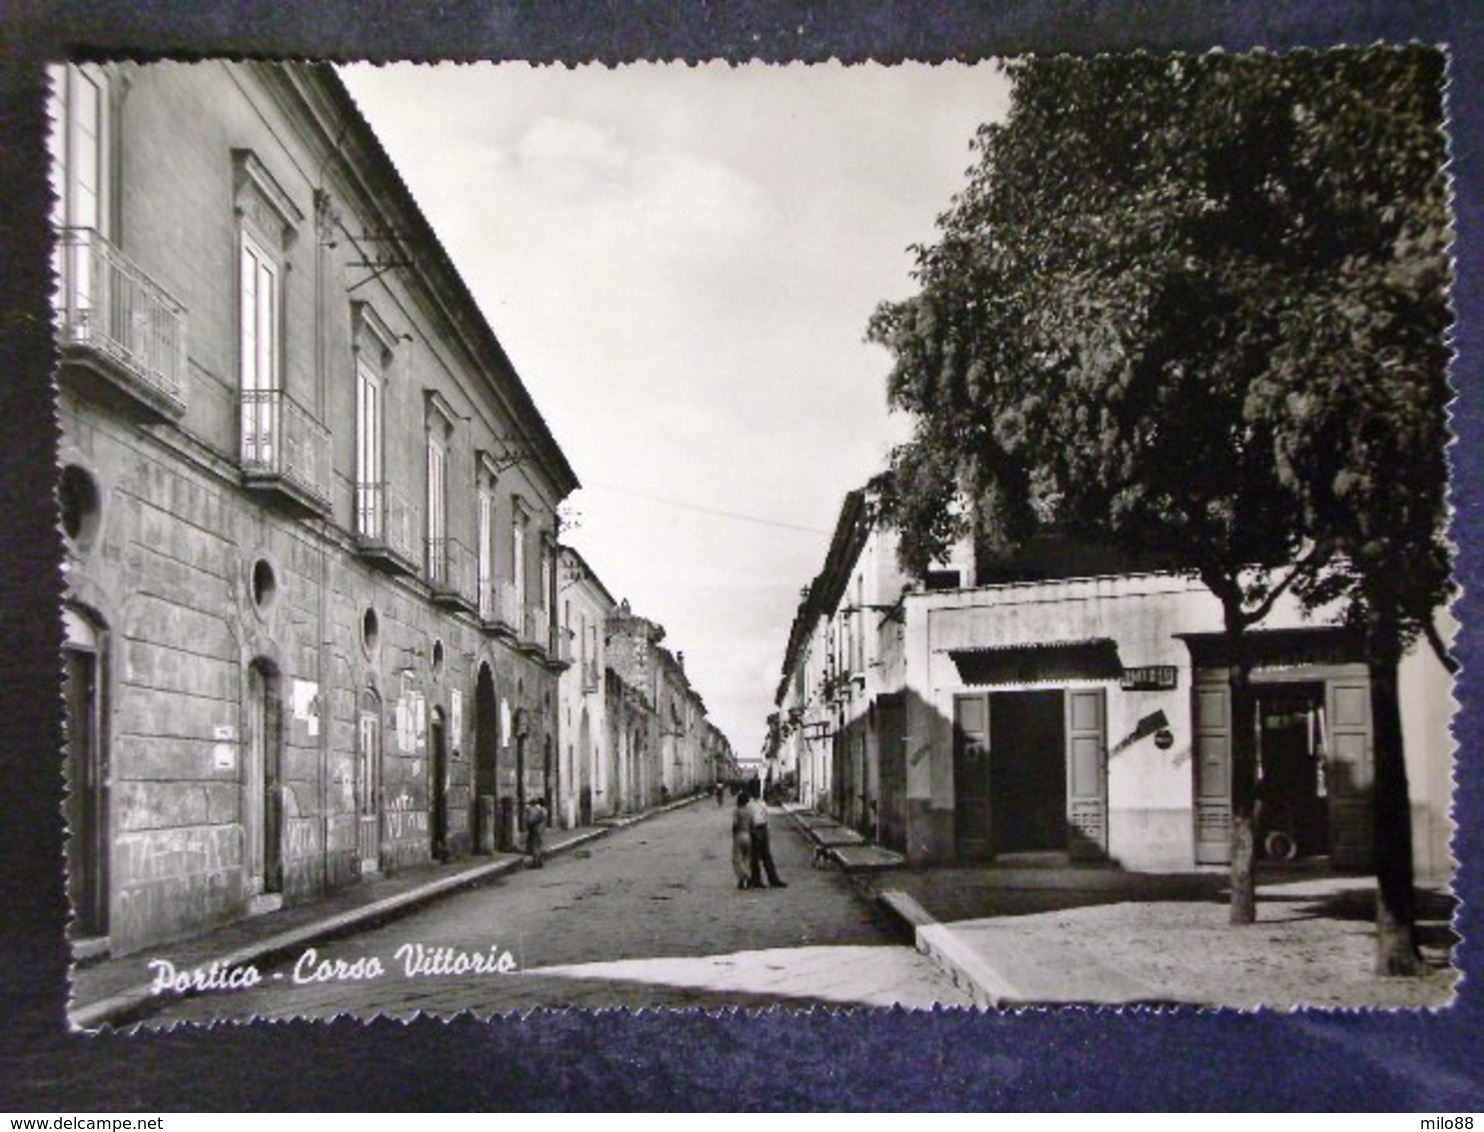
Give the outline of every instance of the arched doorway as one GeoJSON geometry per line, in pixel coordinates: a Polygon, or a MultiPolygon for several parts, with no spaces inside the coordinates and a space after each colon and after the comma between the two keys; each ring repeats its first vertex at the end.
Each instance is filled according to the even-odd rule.
{"type": "Polygon", "coordinates": [[[66,637],[64,652],[67,715],[66,750],[67,763],[68,887],[74,918],[71,929],[74,940],[107,936],[109,925],[109,770],[104,722],[103,669],[105,633],[93,620],[70,607],[64,611],[66,637]]]}
{"type": "Polygon", "coordinates": [[[381,702],[375,691],[369,688],[361,693],[358,716],[356,779],[355,787],[358,818],[358,851],[362,876],[378,874],[380,870],[381,808],[381,759],[382,755],[381,702]]]}
{"type": "Polygon", "coordinates": [[[500,740],[498,699],[491,669],[488,662],[480,665],[475,694],[475,812],[476,846],[479,852],[492,853],[499,847],[497,832],[498,782],[497,763],[500,740]]]}
{"type": "Polygon", "coordinates": [[[250,896],[281,893],[283,885],[282,829],[283,819],[281,776],[282,746],[282,708],[278,672],[271,662],[260,658],[249,665],[248,675],[245,747],[247,754],[242,785],[244,829],[248,855],[248,888],[250,896]]]}
{"type": "Polygon", "coordinates": [[[442,708],[433,708],[430,721],[430,764],[431,854],[435,860],[445,861],[449,858],[448,843],[448,755],[445,720],[442,708]]]}

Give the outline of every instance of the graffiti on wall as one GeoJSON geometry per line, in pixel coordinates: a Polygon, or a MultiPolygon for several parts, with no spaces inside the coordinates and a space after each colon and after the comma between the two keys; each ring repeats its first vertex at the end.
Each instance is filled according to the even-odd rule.
{"type": "Polygon", "coordinates": [[[241,827],[236,825],[209,827],[162,829],[120,834],[116,843],[116,860],[122,884],[142,883],[239,869],[243,864],[241,827]]]}
{"type": "Polygon", "coordinates": [[[393,840],[401,840],[405,836],[426,835],[428,828],[426,811],[413,808],[413,799],[405,792],[389,800],[385,816],[388,831],[393,840]]]}

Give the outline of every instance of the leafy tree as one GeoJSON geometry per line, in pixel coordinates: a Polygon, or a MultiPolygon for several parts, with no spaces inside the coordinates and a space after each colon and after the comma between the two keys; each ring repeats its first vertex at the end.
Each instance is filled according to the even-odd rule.
{"type": "MultiPolygon", "coordinates": [[[[888,400],[915,415],[916,431],[883,480],[885,513],[902,531],[903,566],[919,569],[964,533],[1010,550],[1038,527],[1055,524],[1098,533],[1158,555],[1200,578],[1221,603],[1232,656],[1233,922],[1255,918],[1253,859],[1256,794],[1255,706],[1244,634],[1291,588],[1316,605],[1336,598],[1398,626],[1418,624],[1438,604],[1438,584],[1421,585],[1404,600],[1386,595],[1383,563],[1427,561],[1434,579],[1448,576],[1442,541],[1445,272],[1438,55],[1423,48],[1313,54],[1025,61],[1010,64],[1015,89],[1008,118],[979,130],[968,184],[939,219],[940,242],[917,250],[918,295],[877,309],[867,335],[894,353],[888,400]],[[1386,465],[1403,450],[1426,453],[1398,483],[1386,465]],[[1348,335],[1348,350],[1372,361],[1352,366],[1327,344],[1348,335]],[[943,499],[967,499],[967,512],[945,521],[943,499]],[[1372,439],[1337,445],[1334,434],[1372,439]]],[[[1382,841],[1390,844],[1398,816],[1386,809],[1382,841]]]]}
{"type": "Polygon", "coordinates": [[[1378,972],[1412,974],[1422,968],[1415,944],[1410,814],[1396,678],[1398,661],[1415,638],[1427,635],[1450,670],[1432,625],[1435,612],[1450,596],[1451,556],[1446,540],[1448,257],[1449,224],[1441,96],[1444,75],[1440,55],[1410,50],[1339,59],[1345,78],[1316,92],[1306,110],[1324,122],[1331,143],[1323,176],[1326,209],[1305,214],[1309,224],[1324,223],[1324,259],[1314,264],[1281,305],[1282,344],[1253,394],[1271,416],[1279,477],[1300,507],[1305,529],[1334,548],[1332,567],[1305,590],[1310,605],[1341,601],[1349,620],[1365,628],[1374,734],[1378,896],[1378,972]]]}

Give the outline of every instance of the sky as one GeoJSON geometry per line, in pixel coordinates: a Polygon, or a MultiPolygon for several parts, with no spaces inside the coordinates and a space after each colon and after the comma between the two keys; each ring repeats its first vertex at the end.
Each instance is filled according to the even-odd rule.
{"type": "Polygon", "coordinates": [[[888,352],[864,341],[876,305],[913,294],[911,244],[933,242],[936,218],[965,183],[975,129],[1007,108],[1008,86],[995,65],[632,65],[619,68],[409,64],[343,67],[340,73],[454,262],[584,486],[564,508],[576,524],[564,533],[615,597],[666,628],[665,646],[684,654],[687,677],[741,758],[759,755],[800,590],[820,571],[843,497],[884,467],[890,447],[910,434],[911,421],[885,405],[888,352]]]}

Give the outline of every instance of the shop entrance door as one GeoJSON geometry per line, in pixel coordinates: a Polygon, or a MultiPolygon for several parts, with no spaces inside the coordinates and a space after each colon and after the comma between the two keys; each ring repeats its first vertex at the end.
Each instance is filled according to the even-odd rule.
{"type": "Polygon", "coordinates": [[[983,859],[1006,853],[1053,850],[1079,857],[1097,857],[1107,852],[1106,734],[1103,689],[1084,689],[999,692],[955,697],[954,711],[955,843],[959,859],[983,859]]]}
{"type": "Polygon", "coordinates": [[[1068,845],[1066,732],[1062,691],[997,692],[989,697],[990,734],[991,838],[995,853],[1066,849],[1068,845]]]}
{"type": "Polygon", "coordinates": [[[1258,747],[1260,818],[1259,843],[1266,856],[1277,860],[1329,853],[1328,789],[1323,758],[1323,728],[1325,689],[1323,684],[1284,684],[1260,687],[1257,692],[1258,747]]]}

